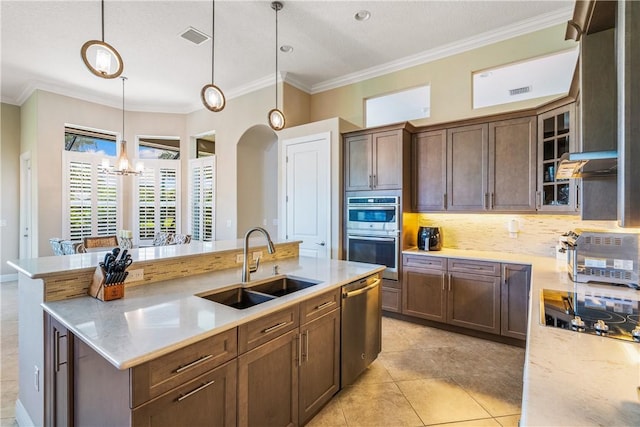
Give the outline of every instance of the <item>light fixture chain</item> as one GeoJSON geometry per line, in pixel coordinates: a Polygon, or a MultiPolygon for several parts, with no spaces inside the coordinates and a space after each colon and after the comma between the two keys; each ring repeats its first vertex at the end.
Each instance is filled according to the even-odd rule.
{"type": "Polygon", "coordinates": [[[102,41],[104,44],[104,38],[105,40],[104,33],[104,0],[101,0],[101,21],[102,41]]]}
{"type": "Polygon", "coordinates": [[[214,79],[215,57],[214,51],[215,37],[215,0],[212,0],[212,40],[211,47],[212,53],[211,55],[212,59],[211,80],[212,86],[214,83],[214,79]]]}
{"type": "Polygon", "coordinates": [[[278,13],[279,9],[281,6],[280,5],[276,5],[275,10],[276,20],[275,25],[276,23],[275,36],[275,54],[276,52],[275,59],[275,65],[276,69],[275,76],[275,81],[276,109],[278,108],[278,13]]]}
{"type": "Polygon", "coordinates": [[[121,139],[125,141],[125,81],[127,78],[123,76],[122,78],[121,76],[122,82],[122,135],[121,139]]]}

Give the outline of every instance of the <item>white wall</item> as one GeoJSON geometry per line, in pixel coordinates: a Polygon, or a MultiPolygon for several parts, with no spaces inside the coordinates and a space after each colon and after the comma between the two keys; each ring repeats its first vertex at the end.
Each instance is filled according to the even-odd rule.
{"type": "Polygon", "coordinates": [[[19,258],[19,188],[20,124],[20,107],[1,103],[0,128],[1,132],[0,141],[0,221],[0,278],[9,275],[15,275],[15,271],[6,264],[6,260],[19,258]]]}

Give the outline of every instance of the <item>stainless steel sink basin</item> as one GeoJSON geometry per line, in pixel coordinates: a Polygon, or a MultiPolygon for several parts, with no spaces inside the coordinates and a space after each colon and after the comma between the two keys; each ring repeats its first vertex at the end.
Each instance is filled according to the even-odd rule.
{"type": "Polygon", "coordinates": [[[246,289],[242,287],[238,287],[224,291],[211,293],[204,295],[197,295],[203,298],[238,309],[245,309],[262,303],[271,300],[275,299],[275,296],[266,295],[246,289]]]}
{"type": "Polygon", "coordinates": [[[279,278],[251,286],[250,289],[261,293],[271,295],[275,297],[279,297],[285,295],[319,284],[320,282],[306,279],[291,277],[279,277],[279,278]]]}

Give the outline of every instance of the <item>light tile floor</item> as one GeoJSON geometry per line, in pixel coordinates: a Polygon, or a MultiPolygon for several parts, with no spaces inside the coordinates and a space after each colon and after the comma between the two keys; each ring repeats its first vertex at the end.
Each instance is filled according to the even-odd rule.
{"type": "MultiPolygon", "coordinates": [[[[445,424],[449,427],[464,426],[517,426],[520,412],[524,358],[524,349],[514,347],[384,317],[383,322],[383,349],[379,357],[355,383],[339,392],[307,426],[313,427],[346,426],[416,426],[445,424]]],[[[18,361],[17,344],[17,282],[0,283],[0,354],[0,388],[1,394],[0,427],[15,426],[15,403],[18,391],[17,372],[18,361]]]]}

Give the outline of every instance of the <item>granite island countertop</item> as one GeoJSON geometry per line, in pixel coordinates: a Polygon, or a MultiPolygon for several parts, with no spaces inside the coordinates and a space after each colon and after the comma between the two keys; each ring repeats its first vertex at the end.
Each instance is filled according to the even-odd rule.
{"type": "Polygon", "coordinates": [[[252,274],[250,286],[273,277],[273,265],[279,265],[279,274],[309,279],[320,282],[316,285],[245,309],[239,310],[201,298],[195,295],[212,290],[222,290],[241,284],[241,268],[236,268],[190,276],[127,289],[125,298],[104,302],[89,296],[42,303],[44,310],[60,322],[78,338],[82,340],[117,368],[122,370],[127,369],[257,318],[298,303],[303,300],[383,270],[384,266],[361,263],[305,257],[261,264],[258,272],[252,274]]]}
{"type": "Polygon", "coordinates": [[[622,287],[574,283],[569,278],[565,263],[554,258],[500,252],[461,250],[444,248],[440,251],[404,250],[404,254],[497,261],[511,263],[527,264],[532,266],[532,279],[530,295],[529,318],[524,371],[521,426],[581,426],[594,425],[617,426],[640,426],[640,344],[633,342],[576,333],[571,331],[547,327],[540,320],[541,289],[551,289],[583,293],[592,293],[640,301],[640,291],[622,287]]]}

